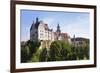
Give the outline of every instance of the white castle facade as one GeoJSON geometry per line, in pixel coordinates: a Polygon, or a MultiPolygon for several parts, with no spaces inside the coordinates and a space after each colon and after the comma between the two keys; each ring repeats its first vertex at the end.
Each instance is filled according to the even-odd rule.
{"type": "Polygon", "coordinates": [[[51,29],[47,26],[49,25],[43,22],[44,21],[39,21],[39,20],[37,17],[35,23],[33,20],[33,22],[30,29],[30,40],[33,41],[40,41],[43,48],[44,47],[49,47],[52,41],[59,40],[63,40],[67,42],[70,42],[70,37],[67,33],[63,33],[61,32],[59,24],[57,25],[57,29],[54,33],[53,29],[51,29]]]}

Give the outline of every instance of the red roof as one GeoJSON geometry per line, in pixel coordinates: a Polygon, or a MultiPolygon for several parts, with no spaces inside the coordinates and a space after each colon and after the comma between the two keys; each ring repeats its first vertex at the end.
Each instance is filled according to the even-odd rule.
{"type": "MultiPolygon", "coordinates": [[[[61,33],[60,35],[65,38],[68,38],[70,36],[66,33],[61,33]]],[[[59,33],[55,32],[54,31],[54,35],[57,35],[59,33]]]]}

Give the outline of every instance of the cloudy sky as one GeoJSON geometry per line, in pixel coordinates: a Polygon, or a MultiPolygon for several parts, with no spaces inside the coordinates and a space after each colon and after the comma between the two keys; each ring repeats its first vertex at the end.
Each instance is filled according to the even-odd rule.
{"type": "Polygon", "coordinates": [[[89,38],[90,36],[89,37],[90,33],[90,27],[89,29],[90,25],[90,20],[89,22],[90,18],[89,19],[90,15],[89,17],[90,14],[86,12],[81,13],[83,12],[64,12],[48,11],[42,11],[26,10],[21,10],[20,14],[21,16],[20,15],[21,19],[21,41],[24,41],[29,40],[30,36],[30,28],[32,24],[33,20],[35,23],[36,17],[37,17],[44,22],[48,24],[49,27],[55,31],[56,31],[57,26],[58,22],[61,28],[61,32],[63,32],[68,33],[72,38],[75,33],[76,38],[77,37],[82,37],[89,38]]]}

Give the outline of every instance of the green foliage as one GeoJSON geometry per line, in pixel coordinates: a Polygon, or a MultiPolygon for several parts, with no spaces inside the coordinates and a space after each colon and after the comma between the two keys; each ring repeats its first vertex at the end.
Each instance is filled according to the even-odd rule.
{"type": "Polygon", "coordinates": [[[84,48],[80,47],[81,48],[77,48],[79,49],[78,54],[78,56],[80,60],[84,59],[84,48]]]}
{"type": "Polygon", "coordinates": [[[68,55],[71,51],[71,45],[69,43],[61,41],[62,48],[61,53],[61,57],[62,59],[60,60],[68,60],[68,55]]]}
{"type": "Polygon", "coordinates": [[[68,52],[67,48],[62,48],[61,53],[61,60],[67,60],[68,59],[67,55],[68,57],[68,52]]]}
{"type": "Polygon", "coordinates": [[[50,61],[53,61],[60,60],[60,52],[62,48],[61,43],[58,41],[54,41],[53,43],[52,41],[49,52],[50,57],[50,61]]]}
{"type": "Polygon", "coordinates": [[[22,46],[21,51],[21,62],[27,62],[28,59],[30,54],[28,53],[30,53],[29,48],[28,46],[22,46]]]}
{"type": "Polygon", "coordinates": [[[54,61],[62,61],[67,60],[65,61],[70,60],[80,60],[89,59],[89,41],[85,41],[87,42],[82,45],[84,46],[74,46],[68,43],[69,42],[62,41],[56,40],[58,41],[53,41],[50,46],[50,48],[45,48],[39,49],[40,45],[41,45],[40,42],[33,42],[29,40],[30,41],[25,42],[25,44],[23,45],[21,45],[21,62],[39,62],[54,61]]]}
{"type": "Polygon", "coordinates": [[[36,50],[37,52],[39,45],[40,47],[40,42],[35,41],[35,42],[29,40],[28,42],[27,40],[27,45],[29,46],[31,53],[31,54],[36,53],[36,50]]]}
{"type": "Polygon", "coordinates": [[[89,59],[89,44],[85,44],[87,45],[84,47],[84,56],[87,58],[85,59],[89,59]]]}
{"type": "Polygon", "coordinates": [[[39,59],[41,51],[40,49],[38,50],[37,51],[35,54],[34,53],[30,61],[31,62],[39,62],[39,59]]]}
{"type": "MultiPolygon", "coordinates": [[[[28,40],[27,43],[26,41],[24,45],[21,45],[21,62],[26,62],[30,60],[33,56],[33,54],[34,56],[37,51],[40,45],[40,42],[35,42],[28,40]]],[[[34,57],[35,59],[35,56],[34,57]]]]}
{"type": "Polygon", "coordinates": [[[43,62],[48,60],[48,53],[47,48],[43,48],[41,53],[40,54],[39,59],[42,63],[43,62]]]}
{"type": "Polygon", "coordinates": [[[79,60],[89,59],[89,44],[84,45],[86,46],[81,46],[76,48],[76,50],[77,56],[79,60]]]}
{"type": "Polygon", "coordinates": [[[71,48],[70,44],[67,43],[62,41],[55,41],[51,43],[49,54],[50,56],[50,61],[58,61],[67,60],[68,58],[68,54],[71,50],[71,48]]]}

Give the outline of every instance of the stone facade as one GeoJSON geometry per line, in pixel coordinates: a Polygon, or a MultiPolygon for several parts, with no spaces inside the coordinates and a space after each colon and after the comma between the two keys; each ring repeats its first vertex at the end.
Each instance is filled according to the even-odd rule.
{"type": "Polygon", "coordinates": [[[69,41],[68,42],[70,41],[70,36],[66,33],[61,33],[60,27],[58,23],[57,28],[56,32],[54,32],[52,28],[51,30],[48,26],[49,25],[43,22],[44,21],[39,21],[39,20],[37,17],[35,23],[33,20],[33,22],[30,29],[30,40],[33,41],[40,41],[42,45],[42,47],[47,47],[48,49],[52,41],[59,40],[69,41]]]}

